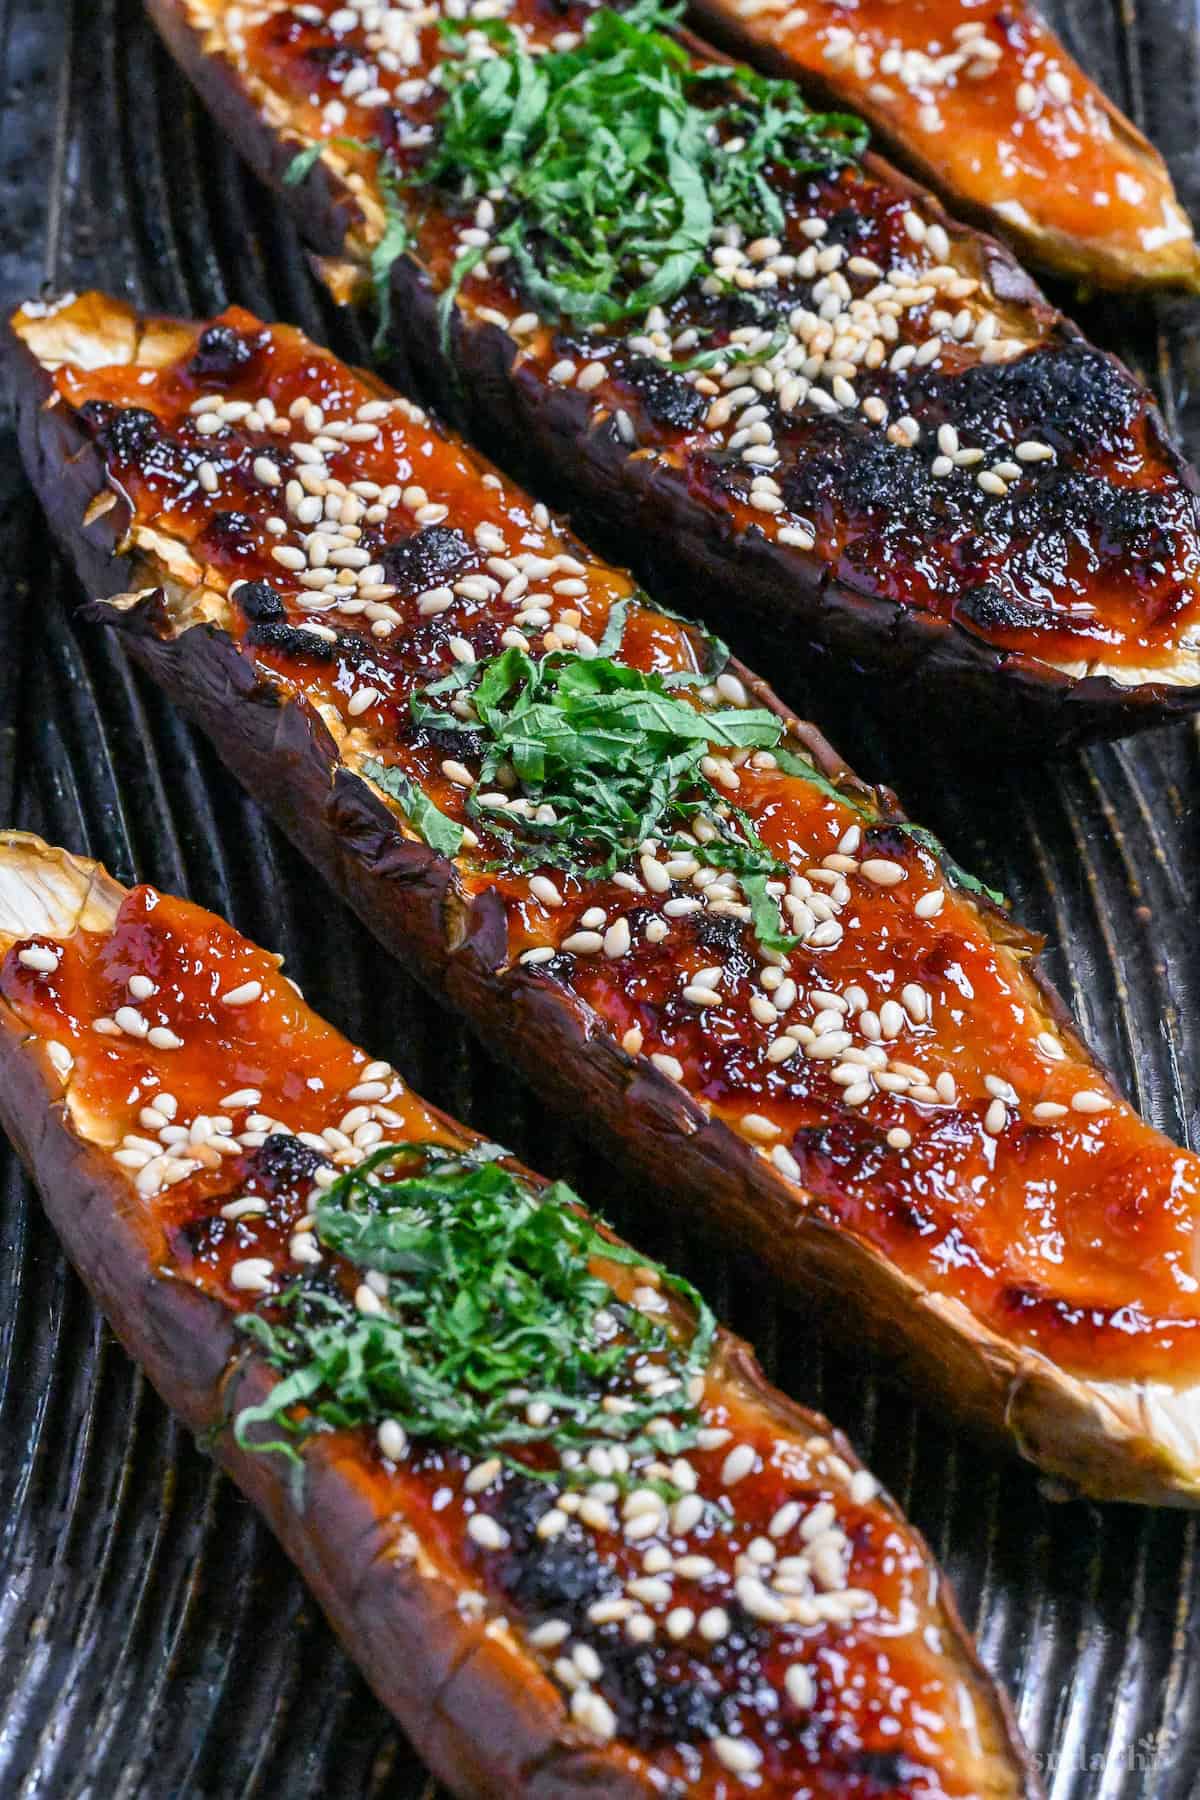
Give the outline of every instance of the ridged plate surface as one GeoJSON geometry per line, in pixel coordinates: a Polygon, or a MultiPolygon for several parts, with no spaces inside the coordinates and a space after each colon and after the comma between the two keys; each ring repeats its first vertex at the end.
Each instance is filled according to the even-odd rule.
{"type": "MultiPolygon", "coordinates": [[[[436,1100],[576,1185],[618,1223],[701,1282],[786,1388],[829,1411],[910,1510],[949,1566],[988,1663],[1008,1684],[1054,1800],[1183,1800],[1200,1792],[1200,1659],[1193,1605],[1200,1596],[1196,1524],[1186,1516],[1052,1502],[1027,1468],[963,1444],[872,1365],[808,1327],[801,1308],[775,1302],[755,1269],[695,1243],[685,1220],[636,1197],[573,1129],[545,1117],[496,1060],[410,985],[219,771],[215,759],[94,629],[73,623],[77,587],[56,561],[8,438],[0,439],[0,817],[105,859],[117,874],[185,892],[279,950],[312,1001],[436,1100]]],[[[344,1657],[264,1527],[174,1422],[110,1337],[64,1260],[16,1161],[0,1144],[0,1795],[44,1799],[432,1796],[436,1790],[344,1657]]],[[[132,0],[0,0],[0,300],[96,283],[168,311],[207,313],[231,299],[302,325],[353,355],[364,348],[316,294],[296,241],[190,99],[132,0]]],[[[1168,1133],[1195,1141],[1200,1055],[1200,760],[1191,726],[1038,768],[1011,754],[967,765],[965,745],[933,744],[917,716],[906,733],[873,731],[865,711],[821,721],[866,775],[888,779],[966,863],[1013,895],[1022,915],[1049,935],[1051,969],[1128,1093],[1168,1133]]],[[[1153,0],[1076,0],[1049,8],[1078,56],[1169,154],[1185,203],[1200,217],[1200,50],[1192,5],[1153,0]]],[[[1197,304],[1107,301],[1082,322],[1152,380],[1193,456],[1200,453],[1197,304]]],[[[801,664],[772,674],[797,702],[805,699],[801,664]]]]}

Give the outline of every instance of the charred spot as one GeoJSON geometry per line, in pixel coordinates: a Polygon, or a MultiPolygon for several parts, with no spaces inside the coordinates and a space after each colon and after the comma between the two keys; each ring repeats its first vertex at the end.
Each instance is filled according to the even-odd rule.
{"type": "Polygon", "coordinates": [[[119,461],[136,463],[154,446],[160,436],[160,425],[154,414],[142,408],[118,408],[108,402],[89,400],[80,409],[80,416],[93,432],[98,442],[119,461]]]}
{"type": "Polygon", "coordinates": [[[746,927],[744,922],[731,915],[704,912],[695,916],[694,934],[697,942],[706,949],[721,952],[730,973],[738,977],[748,974],[754,964],[746,945],[746,927]]]}
{"type": "Polygon", "coordinates": [[[277,590],[265,581],[245,582],[238,589],[234,599],[245,617],[255,623],[284,620],[286,616],[283,601],[277,590]]]}
{"type": "Polygon", "coordinates": [[[1042,626],[1053,626],[1055,620],[1044,608],[1005,592],[997,583],[986,583],[968,592],[954,607],[954,617],[984,630],[1035,630],[1042,626]]]}
{"type": "Polygon", "coordinates": [[[269,620],[253,624],[247,634],[247,643],[254,647],[278,651],[286,655],[327,663],[333,662],[340,648],[312,633],[282,621],[269,620]]]}
{"type": "Polygon", "coordinates": [[[896,1794],[906,1794],[936,1783],[935,1771],[901,1752],[886,1750],[864,1750],[845,1754],[839,1760],[846,1775],[857,1778],[856,1792],[860,1793],[864,1800],[896,1794]]]}
{"type": "Polygon", "coordinates": [[[876,222],[860,208],[844,207],[831,215],[827,221],[827,231],[821,242],[823,246],[832,243],[849,245],[871,236],[876,229],[876,222]]]}
{"type": "Polygon", "coordinates": [[[233,550],[244,548],[257,542],[258,528],[256,521],[249,515],[239,510],[223,510],[212,513],[205,527],[203,535],[206,542],[221,550],[233,550]]]}
{"type": "Polygon", "coordinates": [[[1172,554],[1175,534],[1174,508],[1171,499],[1150,489],[1116,486],[1100,477],[1076,471],[1051,471],[1040,478],[1036,485],[1012,490],[1003,503],[1003,519],[997,522],[1010,538],[1031,540],[1026,556],[1033,557],[1041,547],[1039,541],[1048,532],[1062,541],[1081,535],[1101,559],[1135,556],[1148,560],[1166,559],[1172,554]]]}
{"type": "Polygon", "coordinates": [[[764,303],[762,297],[736,289],[714,295],[695,294],[689,289],[679,309],[676,327],[681,330],[685,325],[695,325],[703,338],[723,330],[729,331],[764,321],[764,303]]]}
{"type": "Polygon", "coordinates": [[[291,1134],[275,1132],[266,1138],[253,1157],[253,1174],[265,1179],[276,1192],[298,1188],[311,1182],[317,1170],[330,1164],[330,1158],[291,1134]]]}
{"type": "Polygon", "coordinates": [[[256,347],[247,337],[228,324],[218,323],[207,327],[199,338],[189,366],[189,375],[201,381],[226,381],[234,377],[247,366],[255,354],[256,347]]]}
{"type": "Polygon", "coordinates": [[[437,749],[446,757],[452,757],[458,760],[482,757],[487,745],[486,735],[481,730],[468,730],[458,731],[447,728],[424,725],[410,732],[408,739],[415,747],[429,747],[437,749]]]}
{"type": "Polygon", "coordinates": [[[726,1728],[736,1710],[707,1671],[692,1663],[688,1674],[675,1676],[664,1667],[664,1657],[619,1641],[604,1646],[604,1693],[618,1713],[621,1735],[644,1748],[711,1737],[726,1728]]]}
{"type": "Polygon", "coordinates": [[[532,1615],[552,1614],[580,1627],[586,1624],[587,1609],[616,1585],[617,1576],[601,1560],[584,1528],[573,1520],[563,1532],[548,1541],[537,1537],[536,1524],[555,1501],[549,1489],[519,1480],[503,1496],[496,1515],[510,1535],[510,1549],[498,1566],[500,1585],[522,1610],[532,1615]]]}
{"type": "Polygon", "coordinates": [[[829,507],[840,508],[849,520],[875,520],[926,540],[944,535],[946,525],[953,522],[953,491],[949,484],[932,476],[928,462],[913,452],[869,432],[864,425],[824,422],[812,434],[812,449],[783,475],[781,486],[788,506],[804,515],[829,507]]]}
{"type": "Polygon", "coordinates": [[[415,594],[443,582],[473,559],[473,553],[464,535],[455,528],[434,525],[423,528],[409,537],[383,547],[379,556],[387,582],[396,586],[402,593],[415,594]]]}
{"type": "Polygon", "coordinates": [[[1123,442],[1142,401],[1127,375],[1107,356],[1087,344],[1061,343],[1030,351],[1008,363],[977,364],[952,377],[926,375],[919,379],[918,392],[954,423],[969,442],[992,447],[1000,443],[996,423],[1004,421],[1007,436],[1032,437],[1080,454],[1113,449],[1123,442]]]}
{"type": "Polygon", "coordinates": [[[347,46],[315,43],[304,48],[304,59],[310,66],[324,74],[332,80],[341,81],[358,65],[361,59],[357,52],[347,46]]]}
{"type": "Polygon", "coordinates": [[[621,378],[637,392],[647,414],[657,423],[683,430],[690,429],[701,421],[707,412],[709,401],[679,375],[672,372],[651,357],[635,357],[621,371],[621,378]]]}

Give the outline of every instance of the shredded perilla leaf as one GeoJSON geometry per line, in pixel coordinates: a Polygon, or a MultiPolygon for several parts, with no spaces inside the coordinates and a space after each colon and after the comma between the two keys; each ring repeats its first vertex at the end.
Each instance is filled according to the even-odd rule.
{"type": "Polygon", "coordinates": [[[495,1147],[463,1152],[430,1142],[382,1146],[336,1181],[317,1202],[315,1233],[324,1250],[387,1279],[382,1313],[363,1314],[337,1282],[318,1276],[303,1277],[271,1303],[274,1317],[248,1311],[237,1322],[283,1376],[264,1403],[238,1414],[235,1436],[244,1447],[282,1452],[296,1462],[298,1445],[316,1432],[396,1420],[412,1438],[449,1443],[469,1454],[495,1453],[530,1476],[548,1472],[515,1456],[522,1445],[541,1445],[560,1454],[600,1440],[668,1451],[693,1444],[699,1420],[687,1386],[709,1363],[715,1330],[713,1314],[691,1284],[604,1236],[563,1182],[538,1189],[501,1166],[495,1147]],[[663,1289],[680,1297],[694,1314],[686,1333],[622,1301],[593,1267],[593,1259],[655,1269],[663,1289]],[[652,1358],[679,1386],[654,1398],[620,1374],[636,1358],[652,1358]],[[549,1411],[544,1423],[531,1423],[528,1408],[538,1401],[549,1411]],[[651,1422],[671,1417],[672,1425],[646,1436],[651,1422]],[[620,1411],[603,1405],[615,1393],[624,1399],[620,1411]],[[266,1424],[278,1432],[266,1441],[255,1428],[266,1424]]]}

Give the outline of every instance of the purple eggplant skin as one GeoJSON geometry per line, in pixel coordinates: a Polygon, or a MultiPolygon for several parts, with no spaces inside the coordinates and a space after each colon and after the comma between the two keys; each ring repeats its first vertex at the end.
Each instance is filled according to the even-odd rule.
{"type": "MultiPolygon", "coordinates": [[[[1148,1437],[1119,1439],[1097,1430],[1088,1385],[980,1327],[950,1322],[894,1263],[797,1194],[766,1159],[643,1057],[630,1057],[580,1000],[527,966],[508,963],[504,904],[494,888],[464,895],[450,862],[402,833],[387,806],[343,764],[323,721],[304,699],[285,696],[219,627],[202,623],[173,634],[161,589],[120,607],[95,599],[84,611],[117,633],[129,654],[213,742],[223,761],[380,941],[423,986],[467,1020],[487,1048],[499,1044],[532,1086],[622,1160],[636,1179],[683,1205],[700,1228],[751,1253],[779,1280],[826,1309],[835,1328],[845,1330],[845,1295],[855,1295],[857,1325],[913,1383],[952,1405],[959,1422],[996,1443],[1017,1441],[1025,1455],[1096,1496],[1178,1504],[1181,1487],[1161,1446],[1148,1437]]],[[[52,379],[9,328],[23,456],[57,534],[93,595],[116,595],[145,574],[118,553],[129,519],[123,502],[85,524],[90,502],[107,488],[103,456],[69,405],[47,405],[52,379]]],[[[763,682],[733,663],[755,698],[789,722],[822,774],[875,795],[897,820],[904,817],[887,792],[865,790],[818,731],[795,718],[763,682]]],[[[1088,1055],[1058,995],[1033,967],[1044,1002],[1071,1042],[1088,1055]]],[[[995,938],[1037,947],[1001,910],[978,901],[995,938]]]]}
{"type": "MultiPolygon", "coordinates": [[[[1006,756],[1043,754],[1171,723],[1200,709],[1200,687],[1155,683],[1124,685],[1106,676],[1072,677],[1029,655],[992,647],[956,622],[854,590],[817,557],[750,532],[738,535],[727,515],[705,506],[689,488],[687,474],[625,445],[609,426],[592,427],[586,395],[541,381],[528,367],[514,368],[518,346],[493,323],[469,321],[456,308],[446,343],[429,274],[408,254],[391,271],[391,337],[380,366],[387,377],[435,409],[530,488],[571,516],[580,533],[612,560],[628,564],[660,599],[710,622],[774,671],[785,691],[793,674],[816,691],[829,685],[909,724],[915,718],[961,744],[1003,744],[1006,756]]],[[[354,196],[320,160],[297,185],[283,181],[298,146],[265,120],[228,60],[207,48],[181,0],[146,0],[149,12],[175,58],[250,166],[283,200],[340,298],[346,290],[346,240],[359,211],[354,196]]],[[[1049,347],[1082,341],[1081,332],[1055,308],[1003,244],[947,216],[933,196],[876,155],[864,159],[869,172],[931,208],[953,240],[973,243],[997,298],[1026,309],[1050,332],[1049,347]]],[[[1200,478],[1170,443],[1164,420],[1154,409],[1150,424],[1188,490],[1200,498],[1200,478]]],[[[1123,382],[1138,385],[1126,367],[1109,355],[1123,382]]],[[[686,42],[712,56],[710,48],[684,34],[686,42]]]]}

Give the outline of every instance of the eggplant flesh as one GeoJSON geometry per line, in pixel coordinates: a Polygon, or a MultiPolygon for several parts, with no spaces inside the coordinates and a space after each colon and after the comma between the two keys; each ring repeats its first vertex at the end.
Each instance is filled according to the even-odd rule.
{"type": "MultiPolygon", "coordinates": [[[[665,313],[600,332],[538,317],[498,265],[464,279],[447,323],[440,306],[463,231],[480,231],[470,211],[423,204],[406,253],[391,264],[386,372],[450,417],[664,597],[749,641],[818,688],[829,677],[886,711],[940,721],[958,735],[1032,751],[1129,733],[1192,712],[1200,702],[1200,511],[1195,474],[1172,444],[1149,394],[1116,358],[1089,345],[996,241],[950,219],[928,194],[870,154],[859,164],[781,189],[788,219],[773,298],[752,315],[770,342],[716,375],[668,366],[744,331],[744,292],[727,285],[718,297],[688,290],[665,313]],[[821,310],[844,288],[844,310],[829,324],[821,310]]],[[[366,144],[384,129],[373,109],[326,96],[320,71],[332,58],[368,59],[354,32],[312,21],[283,47],[270,23],[226,29],[226,6],[207,0],[148,0],[166,40],[232,138],[292,207],[337,298],[364,302],[372,285],[372,256],[392,221],[366,144]],[[296,154],[329,136],[320,163],[296,183],[296,154]]],[[[554,31],[585,23],[569,8],[554,31]]]]}

